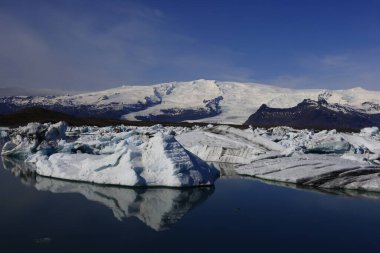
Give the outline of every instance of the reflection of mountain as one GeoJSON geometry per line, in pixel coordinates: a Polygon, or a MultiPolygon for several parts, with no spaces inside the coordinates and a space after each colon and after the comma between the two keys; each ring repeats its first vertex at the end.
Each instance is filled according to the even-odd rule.
{"type": "Polygon", "coordinates": [[[168,229],[182,218],[188,212],[193,208],[207,199],[213,193],[214,188],[208,187],[179,189],[167,188],[127,188],[112,186],[104,186],[85,183],[73,182],[37,176],[30,172],[24,163],[16,160],[3,159],[4,168],[8,169],[15,175],[21,178],[23,183],[30,185],[41,191],[49,191],[55,193],[80,193],[89,200],[98,202],[106,206],[112,210],[115,217],[120,220],[130,217],[136,217],[153,229],[157,231],[168,229]]]}

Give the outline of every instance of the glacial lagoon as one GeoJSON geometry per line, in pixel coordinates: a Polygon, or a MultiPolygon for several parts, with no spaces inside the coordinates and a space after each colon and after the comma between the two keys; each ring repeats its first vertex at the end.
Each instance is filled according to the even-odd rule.
{"type": "Polygon", "coordinates": [[[217,252],[369,252],[380,246],[378,238],[380,223],[380,194],[353,192],[323,192],[310,189],[305,189],[225,173],[218,179],[213,187],[204,187],[180,189],[166,188],[130,188],[98,185],[53,179],[27,173],[21,161],[3,160],[0,166],[0,221],[1,229],[0,242],[4,252],[208,252],[212,249],[217,252]]]}

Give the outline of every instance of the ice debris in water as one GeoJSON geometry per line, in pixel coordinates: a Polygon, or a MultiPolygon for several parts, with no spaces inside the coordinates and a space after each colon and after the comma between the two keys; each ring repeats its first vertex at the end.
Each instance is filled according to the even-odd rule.
{"type": "Polygon", "coordinates": [[[379,134],[379,128],[377,127],[370,127],[366,128],[363,128],[360,132],[360,136],[364,136],[369,137],[374,136],[379,134]]]}
{"type": "Polygon", "coordinates": [[[27,157],[39,151],[45,154],[54,153],[56,146],[56,141],[60,139],[65,139],[66,137],[65,132],[68,125],[64,122],[59,122],[55,124],[50,124],[30,123],[24,127],[20,127],[8,136],[12,139],[4,144],[2,151],[3,156],[27,157]]]}
{"type": "Polygon", "coordinates": [[[3,138],[9,137],[8,136],[8,131],[7,133],[8,128],[6,128],[0,127],[0,139],[3,138]]]}
{"type": "Polygon", "coordinates": [[[380,134],[377,127],[365,128],[359,133],[346,133],[334,131],[299,130],[288,127],[260,128],[249,128],[244,130],[227,126],[215,125],[187,127],[164,127],[160,125],[149,127],[118,126],[110,127],[67,127],[64,123],[52,124],[40,124],[32,123],[27,126],[16,129],[10,135],[11,141],[5,144],[2,154],[6,156],[24,156],[28,163],[34,164],[37,173],[45,176],[98,183],[134,186],[192,186],[213,184],[219,173],[213,166],[205,163],[218,163],[231,164],[241,174],[274,180],[312,185],[318,187],[329,187],[372,190],[380,190],[380,186],[376,188],[380,158],[380,134]],[[78,137],[75,141],[67,140],[65,135],[78,137]],[[275,167],[280,171],[265,172],[275,167]],[[329,182],[323,180],[329,177],[329,182]]]}
{"type": "Polygon", "coordinates": [[[236,170],[238,174],[252,176],[264,179],[316,187],[323,188],[375,191],[380,191],[380,135],[377,127],[368,128],[362,129],[361,133],[339,133],[335,130],[329,131],[324,130],[316,133],[308,130],[298,130],[285,127],[278,127],[265,130],[256,130],[252,133],[262,136],[264,136],[288,148],[289,151],[286,157],[274,157],[269,159],[254,161],[248,165],[239,166],[236,170]]]}

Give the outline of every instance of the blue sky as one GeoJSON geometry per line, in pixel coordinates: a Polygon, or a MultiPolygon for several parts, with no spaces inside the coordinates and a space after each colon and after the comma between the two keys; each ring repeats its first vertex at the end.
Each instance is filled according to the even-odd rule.
{"type": "Polygon", "coordinates": [[[380,1],[371,0],[353,1],[292,0],[232,1],[221,0],[217,1],[176,1],[172,0],[130,1],[32,0],[0,0],[0,86],[12,86],[54,88],[65,90],[96,90],[128,84],[149,84],[177,80],[210,79],[234,81],[267,83],[286,87],[307,88],[347,88],[359,86],[369,89],[380,90],[380,1]]]}

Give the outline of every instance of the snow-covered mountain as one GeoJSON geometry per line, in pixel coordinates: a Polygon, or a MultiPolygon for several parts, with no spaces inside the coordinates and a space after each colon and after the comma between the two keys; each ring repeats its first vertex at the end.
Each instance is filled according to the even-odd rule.
{"type": "Polygon", "coordinates": [[[332,104],[339,104],[362,113],[375,114],[380,112],[380,91],[370,91],[360,88],[355,88],[344,90],[309,89],[292,89],[254,83],[225,82],[201,79],[187,82],[174,82],[145,86],[124,86],[117,88],[74,95],[56,96],[17,96],[0,98],[0,114],[11,112],[27,107],[42,107],[75,115],[114,118],[121,118],[131,120],[174,121],[198,121],[216,123],[223,123],[242,124],[265,103],[268,107],[281,108],[287,108],[294,107],[305,99],[309,99],[317,101],[323,99],[332,104]]]}
{"type": "Polygon", "coordinates": [[[261,127],[268,127],[282,125],[298,128],[340,129],[349,129],[356,130],[370,126],[380,126],[380,114],[373,114],[365,113],[360,110],[354,109],[349,105],[330,104],[322,98],[317,101],[306,99],[294,107],[282,109],[283,108],[271,108],[264,104],[253,114],[248,119],[244,124],[247,125],[253,125],[261,127]]]}

